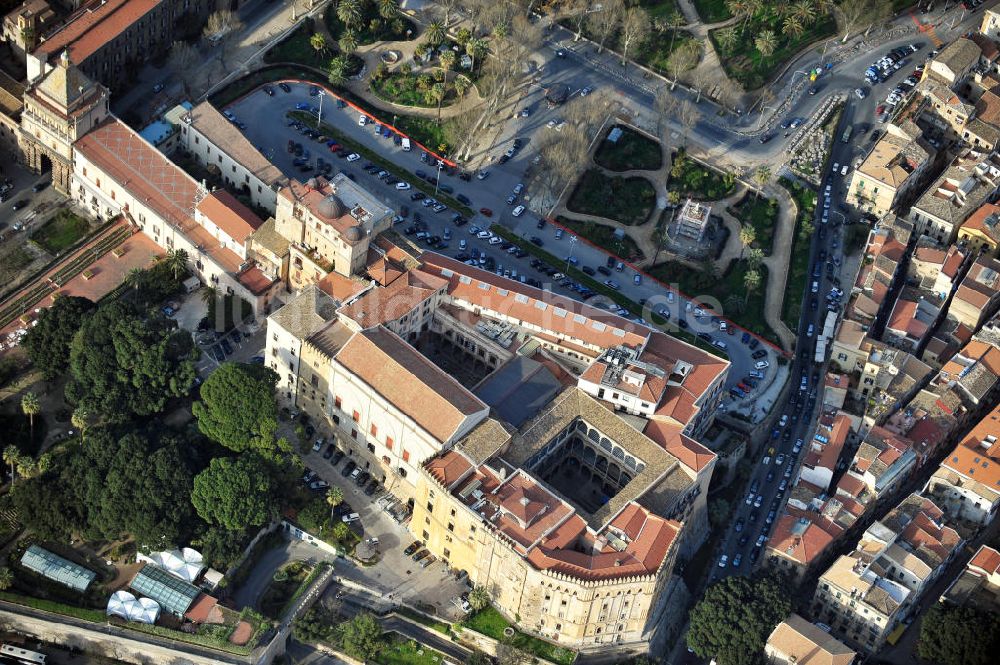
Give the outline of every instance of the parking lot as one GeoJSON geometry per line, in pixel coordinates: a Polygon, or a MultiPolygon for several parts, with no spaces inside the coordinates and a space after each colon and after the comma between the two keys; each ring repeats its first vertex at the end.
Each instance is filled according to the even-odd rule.
{"type": "MultiPolygon", "coordinates": [[[[743,339],[742,331],[720,331],[721,319],[708,311],[704,317],[694,316],[697,303],[671,292],[656,281],[615,260],[609,268],[609,254],[551,225],[539,227],[539,218],[526,209],[516,217],[513,212],[527,200],[527,193],[516,187],[497,189],[497,183],[511,181],[510,173],[522,173],[528,164],[510,141],[515,157],[490,166],[491,175],[482,180],[470,173],[467,180],[442,169],[439,180],[453,191],[453,195],[465,197],[476,214],[457,220],[454,209],[426,205],[427,197],[412,187],[420,174],[436,182],[437,173],[433,163],[420,160],[423,153],[415,144],[408,152],[390,136],[375,135],[376,122],[367,119],[360,125],[361,114],[349,106],[340,107],[332,94],[311,94],[309,84],[287,82],[288,93],[279,85],[272,86],[273,97],[260,87],[224,109],[242,126],[248,139],[287,175],[303,181],[315,174],[318,158],[330,165],[329,173],[343,172],[402,215],[397,230],[428,249],[464,260],[474,258],[479,266],[580,301],[587,295],[585,288],[565,276],[555,277],[570,264],[602,274],[593,278],[613,282],[623,294],[638,302],[647,302],[651,309],[670,313],[670,319],[710,343],[720,342],[733,364],[728,382],[731,387],[746,379],[761,359],[774,367],[777,355],[770,345],[750,349],[756,338],[743,339]],[[378,176],[383,169],[363,157],[349,161],[349,150],[336,157],[325,144],[336,137],[319,142],[302,133],[310,126],[294,127],[287,116],[299,106],[321,110],[323,122],[403,169],[412,189],[401,189],[388,173],[378,176]],[[492,240],[488,230],[497,221],[527,240],[536,237],[545,250],[567,261],[561,265],[532,264],[533,258],[499,239],[492,240]],[[308,149],[309,171],[299,170],[308,149]],[[301,155],[295,155],[295,143],[301,144],[301,155]]],[[[609,299],[598,295],[587,303],[613,311],[618,307],[609,299]]],[[[722,304],[714,303],[718,312],[722,304]]]]}
{"type": "MultiPolygon", "coordinates": [[[[464,614],[460,606],[460,595],[470,589],[464,581],[459,579],[441,562],[424,555],[419,562],[413,558],[423,547],[406,554],[405,549],[415,541],[403,522],[398,522],[387,510],[394,504],[391,492],[375,483],[378,491],[365,493],[372,486],[370,481],[361,486],[350,477],[353,470],[363,474],[364,469],[359,470],[350,455],[325,457],[330,442],[336,439],[330,431],[319,431],[316,436],[325,438],[325,445],[302,456],[306,466],[317,478],[309,482],[321,480],[326,484],[340,487],[344,494],[344,503],[336,508],[336,515],[340,517],[358,515],[351,525],[355,532],[365,540],[374,538],[378,540],[379,562],[370,567],[352,564],[337,567],[338,576],[382,594],[388,602],[404,602],[424,608],[452,621],[460,619],[464,614]]],[[[322,492],[326,489],[320,484],[315,491],[322,492]]]]}

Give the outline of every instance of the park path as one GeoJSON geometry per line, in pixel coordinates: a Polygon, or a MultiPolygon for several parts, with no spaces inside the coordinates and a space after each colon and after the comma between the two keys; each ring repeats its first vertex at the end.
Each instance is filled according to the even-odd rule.
{"type": "MultiPolygon", "coordinates": [[[[778,201],[779,213],[772,242],[772,253],[761,262],[768,268],[768,278],[765,287],[765,319],[778,336],[784,349],[790,352],[794,350],[796,337],[795,333],[789,329],[782,319],[784,298],[789,295],[787,291],[787,282],[793,239],[798,211],[795,202],[783,187],[766,187],[764,193],[778,201]]],[[[802,293],[791,293],[791,297],[801,297],[802,293]]]]}

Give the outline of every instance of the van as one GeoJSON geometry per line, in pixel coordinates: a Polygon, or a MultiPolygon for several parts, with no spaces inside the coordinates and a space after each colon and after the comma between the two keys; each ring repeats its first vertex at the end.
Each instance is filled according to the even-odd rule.
{"type": "Polygon", "coordinates": [[[403,137],[401,145],[402,145],[402,150],[407,152],[411,151],[411,145],[410,140],[411,139],[403,137]]]}
{"type": "Polygon", "coordinates": [[[727,343],[723,341],[719,340],[713,340],[713,345],[722,350],[726,350],[727,348],[727,343]]]}

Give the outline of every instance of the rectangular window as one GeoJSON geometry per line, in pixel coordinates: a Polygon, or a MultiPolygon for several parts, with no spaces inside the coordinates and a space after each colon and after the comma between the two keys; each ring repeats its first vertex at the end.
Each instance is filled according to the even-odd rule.
{"type": "Polygon", "coordinates": [[[359,412],[355,410],[354,412],[353,410],[352,418],[354,422],[359,422],[360,418],[360,416],[359,412]]]}
{"type": "Polygon", "coordinates": [[[340,409],[342,405],[342,401],[340,397],[339,396],[335,396],[335,407],[339,409],[340,409]]]}
{"type": "Polygon", "coordinates": [[[409,460],[409,453],[408,451],[404,449],[402,454],[402,458],[404,462],[408,462],[409,460]]]}
{"type": "Polygon", "coordinates": [[[373,438],[378,436],[378,431],[377,427],[373,422],[370,427],[370,434],[373,438]]]}
{"type": "Polygon", "coordinates": [[[392,450],[394,442],[392,438],[393,437],[387,437],[386,440],[385,444],[387,448],[387,449],[392,450]]]}
{"type": "Polygon", "coordinates": [[[356,429],[352,429],[351,434],[351,435],[353,439],[357,440],[358,434],[356,429]]]}

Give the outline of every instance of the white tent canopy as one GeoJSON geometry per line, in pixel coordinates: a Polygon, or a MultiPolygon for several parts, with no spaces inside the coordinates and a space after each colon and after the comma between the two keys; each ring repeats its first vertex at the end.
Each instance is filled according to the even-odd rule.
{"type": "Polygon", "coordinates": [[[200,552],[190,548],[183,548],[179,550],[174,550],[154,552],[149,555],[137,554],[137,560],[151,563],[179,578],[192,584],[206,567],[200,552]]]}
{"type": "Polygon", "coordinates": [[[160,605],[155,601],[148,598],[137,598],[132,594],[123,590],[119,590],[110,596],[106,612],[108,616],[115,615],[127,620],[149,624],[155,623],[160,613],[160,605]]]}

